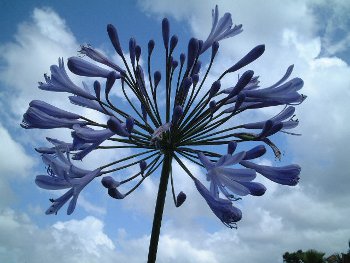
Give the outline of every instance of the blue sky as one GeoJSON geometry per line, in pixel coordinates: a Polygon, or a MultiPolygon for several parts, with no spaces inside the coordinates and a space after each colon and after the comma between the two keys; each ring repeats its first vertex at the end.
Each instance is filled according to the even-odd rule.
{"type": "MultiPolygon", "coordinates": [[[[350,4],[345,1],[271,1],[219,1],[219,11],[232,13],[234,23],[243,25],[244,33],[220,43],[220,53],[209,79],[213,80],[257,44],[266,43],[266,53],[250,66],[260,76],[262,85],[272,84],[282,76],[289,65],[294,64],[293,77],[302,77],[305,83],[303,91],[309,98],[296,110],[300,124],[297,130],[304,136],[280,136],[275,139],[285,153],[281,162],[276,162],[271,153],[259,161],[268,164],[298,163],[302,166],[301,181],[297,187],[285,187],[266,182],[268,190],[262,198],[245,198],[241,205],[244,216],[237,230],[229,230],[213,215],[186,174],[177,166],[173,169],[177,174],[175,187],[186,192],[188,199],[182,207],[175,208],[168,193],[159,251],[159,262],[232,262],[233,257],[239,262],[281,262],[284,251],[306,250],[312,248],[329,253],[346,251],[350,232],[348,221],[350,214],[348,189],[350,165],[347,157],[349,126],[348,117],[350,92],[349,18],[350,4]]],[[[76,56],[80,44],[91,44],[111,57],[116,58],[106,32],[106,24],[111,23],[117,26],[122,45],[126,49],[129,37],[135,37],[145,51],[150,38],[156,40],[156,53],[162,55],[161,20],[165,15],[169,18],[172,32],[179,36],[178,51],[184,51],[189,38],[193,36],[205,39],[210,29],[212,9],[216,3],[191,0],[177,2],[154,0],[140,1],[38,1],[26,1],[17,5],[14,1],[3,1],[0,5],[2,11],[0,45],[0,203],[0,262],[7,262],[74,262],[78,261],[91,262],[143,262],[146,256],[159,175],[155,174],[127,199],[120,201],[110,199],[98,180],[87,187],[81,195],[75,212],[70,216],[65,215],[65,207],[55,216],[44,215],[53,193],[38,188],[34,183],[35,175],[46,172],[39,155],[32,148],[45,145],[45,136],[54,136],[64,139],[69,139],[69,132],[21,130],[19,123],[30,101],[37,98],[49,101],[58,106],[72,109],[63,94],[50,95],[37,89],[37,82],[43,80],[43,75],[58,58],[76,56]]],[[[90,168],[129,153],[125,152],[110,152],[93,156],[81,165],[90,168]]],[[[275,111],[265,110],[257,114],[248,114],[243,118],[262,119],[273,115],[275,111]]],[[[194,165],[187,163],[192,172],[204,175],[205,171],[194,165]]],[[[156,56],[155,67],[162,68],[162,56],[156,56]]],[[[116,91],[115,96],[121,100],[120,95],[116,91]]],[[[82,78],[73,78],[77,83],[82,78]]],[[[222,85],[230,85],[229,80],[222,85]]]]}

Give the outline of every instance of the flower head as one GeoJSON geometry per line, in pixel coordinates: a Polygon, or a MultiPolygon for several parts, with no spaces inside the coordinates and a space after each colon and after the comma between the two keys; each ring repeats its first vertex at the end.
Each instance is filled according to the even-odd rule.
{"type": "MultiPolygon", "coordinates": [[[[54,92],[66,92],[70,94],[69,101],[78,106],[94,110],[105,115],[103,121],[90,119],[93,117],[70,112],[40,100],[33,100],[23,118],[22,127],[43,129],[66,128],[71,132],[72,140],[67,142],[47,137],[52,146],[36,148],[47,167],[48,175],[38,175],[35,182],[39,187],[50,190],[69,189],[60,197],[53,200],[47,214],[56,213],[69,200],[68,214],[73,212],[79,194],[85,186],[97,177],[103,176],[101,181],[109,196],[115,199],[124,199],[137,188],[163,164],[161,182],[170,177],[174,206],[179,207],[186,201],[186,194],[181,191],[176,194],[171,167],[173,158],[184,169],[194,182],[197,189],[215,215],[227,226],[233,228],[242,217],[242,211],[232,205],[246,195],[261,196],[267,189],[263,184],[254,181],[258,173],[276,183],[292,186],[298,183],[301,168],[295,164],[278,167],[260,165],[256,159],[264,155],[266,151],[272,150],[276,157],[281,158],[281,152],[273,141],[274,135],[281,132],[294,135],[290,130],[298,126],[298,120],[294,119],[295,106],[303,102],[306,96],[299,94],[304,82],[297,77],[290,78],[294,66],[289,67],[282,78],[269,87],[259,87],[259,77],[247,67],[258,59],[265,51],[265,45],[256,46],[240,59],[232,62],[231,66],[210,83],[206,80],[219,51],[219,42],[242,32],[242,25],[233,25],[231,15],[227,13],[220,17],[217,5],[212,12],[212,27],[205,41],[192,37],[187,44],[187,51],[176,54],[181,38],[171,32],[170,22],[166,17],[162,20],[161,29],[165,58],[164,70],[152,70],[155,41],[149,40],[146,52],[142,52],[142,48],[135,38],[130,38],[128,42],[129,57],[125,56],[116,26],[107,25],[108,38],[123,63],[116,63],[90,45],[81,46],[80,57],[68,58],[67,68],[75,75],[91,78],[89,82],[82,81],[82,87],[76,85],[68,78],[63,59],[59,59],[58,64],[50,67],[51,76],[44,74],[45,82],[39,82],[39,89],[54,92]],[[128,148],[133,154],[108,163],[96,164],[95,170],[85,170],[77,167],[73,160],[82,160],[92,152],[107,151],[111,149],[119,150],[128,148]],[[284,105],[277,115],[254,122],[247,120],[235,126],[230,121],[243,111],[284,105]],[[185,166],[182,157],[205,168],[207,179],[210,183],[208,190],[200,181],[201,175],[195,175],[185,166]],[[112,89],[118,89],[125,97],[123,108],[113,95],[112,89]],[[227,154],[217,154],[215,145],[227,145],[227,154]],[[122,170],[136,165],[135,173],[128,178],[122,170]],[[245,142],[258,143],[249,149],[237,151],[245,142]],[[143,54],[147,56],[147,66],[140,65],[143,54]],[[228,79],[234,84],[228,87],[222,79],[228,79]],[[114,180],[114,174],[120,174],[121,180],[114,180]],[[240,73],[238,78],[233,76],[236,72],[240,73]],[[86,61],[86,57],[97,63],[86,61]],[[209,57],[209,64],[204,61],[209,57]]],[[[167,187],[162,182],[160,187],[167,187]]]]}

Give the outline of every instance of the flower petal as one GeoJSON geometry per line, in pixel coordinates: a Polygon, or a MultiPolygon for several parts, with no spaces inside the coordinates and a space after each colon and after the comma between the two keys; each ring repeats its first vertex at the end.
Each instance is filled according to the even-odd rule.
{"type": "Polygon", "coordinates": [[[251,181],[255,179],[256,175],[255,171],[254,169],[238,168],[233,168],[219,167],[212,169],[209,173],[209,175],[214,176],[214,175],[221,178],[223,177],[227,177],[233,180],[240,181],[251,181]]]}
{"type": "Polygon", "coordinates": [[[49,190],[57,190],[69,188],[71,187],[71,184],[65,180],[61,178],[57,177],[53,177],[48,175],[37,175],[35,181],[36,185],[40,187],[41,188],[49,190]]]}
{"type": "Polygon", "coordinates": [[[214,163],[209,160],[202,152],[199,152],[198,155],[198,157],[200,161],[208,171],[214,167],[214,163]]]}

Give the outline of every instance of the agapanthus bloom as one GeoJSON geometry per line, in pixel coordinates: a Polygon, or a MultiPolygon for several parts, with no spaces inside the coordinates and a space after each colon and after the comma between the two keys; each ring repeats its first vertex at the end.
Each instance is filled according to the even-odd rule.
{"type": "Polygon", "coordinates": [[[99,122],[82,115],[61,109],[42,101],[33,100],[23,118],[22,127],[44,129],[63,128],[71,130],[72,141],[66,142],[47,137],[52,146],[37,148],[47,166],[48,175],[37,175],[36,182],[39,187],[51,190],[70,189],[58,199],[51,199],[52,204],[47,213],[57,213],[64,204],[70,200],[67,213],[73,213],[79,194],[87,184],[101,176],[103,185],[113,199],[124,199],[135,190],[162,165],[161,174],[150,246],[149,262],[154,262],[168,181],[169,177],[175,206],[179,207],[186,201],[186,195],[183,191],[176,192],[172,176],[172,161],[177,162],[192,179],[196,188],[216,216],[226,225],[233,228],[242,217],[242,211],[234,205],[244,195],[261,196],[268,189],[262,184],[253,180],[261,175],[279,184],[294,186],[299,181],[300,167],[295,164],[278,167],[261,165],[258,158],[270,150],[280,159],[281,153],[277,146],[272,142],[274,135],[281,132],[294,135],[290,130],[298,125],[298,120],[294,119],[295,107],[307,97],[299,93],[304,81],[296,77],[288,80],[294,67],[289,66],[283,77],[270,87],[259,87],[259,77],[247,67],[264,53],[265,45],[258,45],[227,69],[212,83],[206,80],[219,51],[219,41],[242,33],[242,25],[233,25],[231,15],[227,13],[220,17],[217,5],[212,14],[212,28],[205,41],[190,37],[186,53],[177,53],[176,49],[179,38],[175,35],[171,35],[170,24],[166,17],[162,22],[162,34],[165,57],[164,70],[154,70],[152,59],[155,41],[150,39],[145,53],[134,37],[129,40],[128,50],[124,50],[116,29],[112,24],[107,25],[107,33],[114,49],[123,62],[118,64],[91,46],[82,46],[79,52],[87,58],[73,57],[68,59],[67,68],[78,76],[90,77],[92,81],[85,82],[80,86],[72,82],[67,74],[63,58],[59,59],[58,65],[51,66],[51,77],[45,75],[45,82],[39,82],[39,88],[48,91],[68,93],[69,101],[73,104],[94,110],[107,116],[104,122],[99,122]],[[106,164],[96,164],[95,170],[84,170],[76,166],[71,160],[81,160],[91,153],[103,150],[124,148],[132,149],[134,154],[106,164]],[[230,121],[242,112],[280,105],[278,114],[267,119],[253,122],[247,119],[234,127],[230,121]],[[114,177],[122,170],[135,165],[139,171],[135,174],[118,182],[114,177]],[[184,158],[206,169],[202,174],[194,174],[185,166],[184,158]],[[112,95],[111,89],[118,89],[124,94],[128,107],[121,107],[116,96],[112,95]],[[217,153],[214,145],[227,145],[227,154],[217,153]],[[258,143],[245,151],[244,142],[258,143]],[[205,57],[210,52],[210,63],[203,68],[205,57]],[[144,69],[140,62],[142,56],[146,57],[147,65],[144,69]],[[231,86],[224,85],[223,78],[233,81],[231,86]],[[202,183],[206,178],[210,182],[209,189],[202,183]],[[136,180],[128,189],[127,184],[136,180]],[[234,72],[239,73],[239,79],[235,76],[234,72]]]}

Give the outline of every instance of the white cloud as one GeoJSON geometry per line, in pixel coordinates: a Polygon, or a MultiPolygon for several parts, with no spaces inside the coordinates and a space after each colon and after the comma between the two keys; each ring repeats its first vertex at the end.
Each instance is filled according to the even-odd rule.
{"type": "MultiPolygon", "coordinates": [[[[56,63],[59,57],[64,57],[65,59],[78,51],[78,45],[74,37],[66,25],[64,20],[59,17],[52,9],[35,9],[32,15],[32,19],[30,22],[22,23],[18,26],[18,30],[15,36],[15,41],[0,45],[1,57],[6,65],[2,70],[0,74],[2,83],[11,89],[11,108],[13,113],[17,114],[17,117],[24,113],[30,100],[37,98],[46,98],[48,93],[41,91],[37,88],[39,80],[43,80],[43,73],[48,72],[50,65],[56,63]]],[[[60,97],[54,100],[60,101],[60,97]]]]}
{"type": "Polygon", "coordinates": [[[66,246],[67,243],[77,243],[76,247],[72,247],[72,250],[76,250],[79,252],[74,256],[78,258],[80,253],[83,255],[91,254],[97,257],[101,257],[101,250],[106,249],[113,250],[115,247],[113,243],[103,231],[103,223],[99,220],[91,216],[89,216],[82,220],[70,220],[66,222],[58,222],[53,225],[53,235],[57,244],[61,244],[61,249],[66,246]],[[85,230],[89,229],[89,231],[85,230]],[[74,241],[71,239],[75,239],[74,241]]]}
{"type": "Polygon", "coordinates": [[[80,220],[72,220],[64,222],[58,222],[49,227],[41,228],[34,224],[26,214],[20,214],[8,209],[0,211],[0,228],[2,234],[0,238],[0,258],[1,262],[55,262],[59,261],[66,262],[75,262],[79,261],[88,262],[99,262],[103,258],[107,262],[112,262],[114,255],[114,246],[112,240],[105,234],[103,229],[104,225],[100,220],[90,216],[80,220]]]}
{"type": "Polygon", "coordinates": [[[1,141],[0,154],[0,158],[2,161],[0,166],[1,174],[2,176],[11,177],[20,176],[20,177],[24,176],[28,176],[28,171],[34,166],[34,161],[31,157],[26,154],[24,149],[21,144],[15,141],[8,131],[0,124],[0,135],[1,141]]]}
{"type": "Polygon", "coordinates": [[[16,195],[12,190],[10,186],[10,182],[18,181],[18,179],[22,179],[26,178],[30,175],[30,171],[35,163],[34,159],[27,155],[22,145],[18,143],[4,127],[0,124],[0,137],[1,139],[0,156],[1,163],[0,164],[0,208],[11,203],[16,199],[16,195]]]}
{"type": "Polygon", "coordinates": [[[347,1],[338,0],[326,1],[322,0],[313,1],[313,8],[315,12],[319,17],[321,31],[322,33],[322,42],[323,52],[325,56],[337,55],[339,53],[348,51],[350,47],[350,35],[348,29],[350,25],[350,20],[348,14],[350,10],[350,3],[347,1]],[[321,14],[317,14],[318,11],[321,14]]]}

